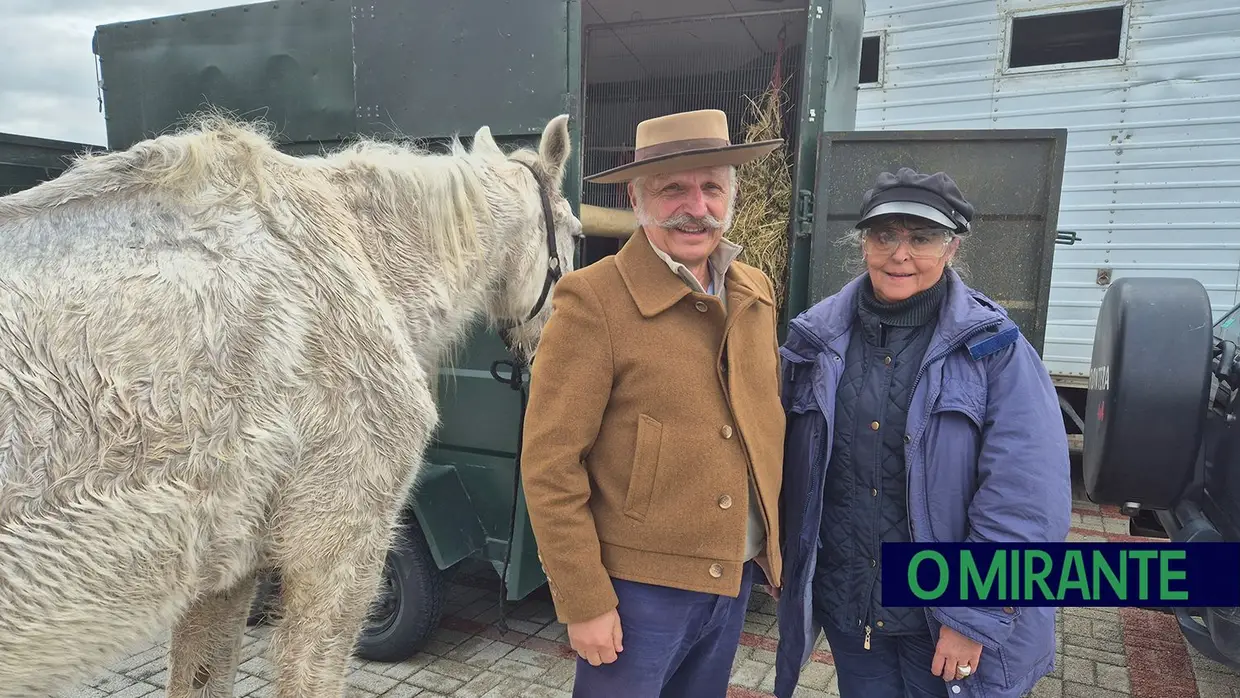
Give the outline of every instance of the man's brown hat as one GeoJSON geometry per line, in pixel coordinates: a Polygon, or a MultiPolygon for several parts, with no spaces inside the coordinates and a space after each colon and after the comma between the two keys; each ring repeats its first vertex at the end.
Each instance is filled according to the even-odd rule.
{"type": "Polygon", "coordinates": [[[647,120],[639,123],[636,134],[634,162],[585,177],[586,181],[598,183],[613,183],[624,182],[640,176],[669,173],[703,167],[739,165],[768,154],[782,143],[782,139],[731,145],[726,114],[720,110],[708,109],[672,114],[647,120]]]}

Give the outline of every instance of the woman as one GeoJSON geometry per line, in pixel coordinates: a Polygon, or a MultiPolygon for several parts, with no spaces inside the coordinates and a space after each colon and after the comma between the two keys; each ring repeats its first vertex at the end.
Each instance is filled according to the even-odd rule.
{"type": "Polygon", "coordinates": [[[788,417],[783,503],[786,528],[784,582],[780,600],[776,696],[789,697],[821,627],[831,648],[841,697],[974,696],[1001,698],[1021,696],[1054,667],[1055,608],[884,608],[881,597],[882,542],[979,542],[1064,541],[1070,526],[1071,488],[1066,437],[1054,390],[1039,356],[999,305],[967,286],[952,266],[974,211],[947,174],[924,175],[906,168],[879,176],[876,186],[865,195],[855,237],[867,272],[792,321],[785,346],[783,397],[788,417]]]}

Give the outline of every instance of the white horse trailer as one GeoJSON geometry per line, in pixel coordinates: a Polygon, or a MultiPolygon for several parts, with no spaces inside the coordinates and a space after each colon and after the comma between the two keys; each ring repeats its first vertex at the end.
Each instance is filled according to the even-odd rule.
{"type": "MultiPolygon", "coordinates": [[[[1206,285],[1217,320],[1240,301],[1240,0],[1097,0],[1085,3],[1038,0],[868,0],[856,122],[858,130],[1066,128],[1068,136],[1058,228],[1069,244],[1056,245],[1042,358],[1059,389],[1074,450],[1081,446],[1080,424],[1098,310],[1108,285],[1121,277],[1190,276],[1206,285]]],[[[978,228],[970,245],[987,245],[986,230],[978,228]]]]}

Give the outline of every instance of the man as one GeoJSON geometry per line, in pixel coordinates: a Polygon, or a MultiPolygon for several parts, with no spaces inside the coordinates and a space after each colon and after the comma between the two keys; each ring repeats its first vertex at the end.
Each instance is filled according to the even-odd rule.
{"type": "Polygon", "coordinates": [[[557,613],[579,655],[574,695],[595,698],[719,698],[725,695],[752,584],[766,579],[777,585],[781,574],[777,502],[781,488],[784,417],[780,401],[775,307],[771,282],[761,271],[736,261],[740,248],[724,238],[736,196],[735,165],[769,153],[780,141],[731,145],[724,113],[708,109],[651,119],[637,126],[635,162],[588,178],[597,182],[626,182],[639,227],[618,254],[567,275],[556,286],[552,316],[544,331],[533,367],[523,449],[523,483],[530,516],[557,613]]]}

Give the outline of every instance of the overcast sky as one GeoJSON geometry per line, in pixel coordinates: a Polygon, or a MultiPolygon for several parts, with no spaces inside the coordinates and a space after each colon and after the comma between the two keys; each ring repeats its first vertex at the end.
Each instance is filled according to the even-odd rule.
{"type": "Polygon", "coordinates": [[[96,25],[249,3],[242,0],[0,0],[0,132],[106,146],[106,132],[100,107],[92,40],[96,25]]]}

